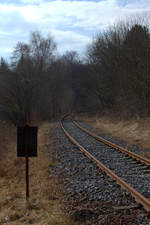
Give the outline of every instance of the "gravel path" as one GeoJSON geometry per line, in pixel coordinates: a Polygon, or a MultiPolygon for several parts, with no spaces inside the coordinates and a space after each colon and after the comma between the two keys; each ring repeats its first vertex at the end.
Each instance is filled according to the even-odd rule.
{"type": "MultiPolygon", "coordinates": [[[[79,224],[100,225],[114,224],[133,225],[137,224],[140,225],[149,225],[148,220],[149,214],[145,212],[144,208],[139,207],[132,197],[127,191],[123,190],[109,177],[105,173],[99,169],[72,144],[70,142],[66,137],[57,122],[53,133],[53,137],[57,139],[57,145],[52,154],[55,155],[55,159],[60,161],[57,166],[53,168],[53,172],[57,177],[62,179],[63,185],[66,191],[66,201],[68,205],[66,208],[67,210],[76,221],[75,225],[79,224]],[[119,223],[118,221],[123,221],[119,223]],[[69,202],[71,202],[69,206],[69,202]]],[[[79,139],[81,144],[84,144],[88,150],[95,152],[95,156],[98,156],[101,151],[101,160],[103,160],[103,154],[109,155],[107,148],[104,144],[91,140],[90,136],[82,133],[79,129],[74,127],[70,121],[65,122],[65,128],[77,139],[79,139]]],[[[114,166],[115,162],[106,157],[109,163],[114,166]]],[[[118,160],[117,167],[121,166],[120,165],[118,160]]],[[[121,157],[117,154],[118,159],[121,157]]],[[[89,126],[84,124],[86,128],[89,126]]]]}

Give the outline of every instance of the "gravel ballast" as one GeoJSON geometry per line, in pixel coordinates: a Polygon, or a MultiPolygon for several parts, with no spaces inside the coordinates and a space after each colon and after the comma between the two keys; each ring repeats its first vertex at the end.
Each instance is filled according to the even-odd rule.
{"type": "MultiPolygon", "coordinates": [[[[53,155],[55,155],[55,159],[59,161],[58,165],[52,169],[54,173],[59,179],[62,179],[63,186],[66,192],[66,197],[68,204],[71,202],[70,211],[66,205],[66,209],[77,222],[76,224],[88,224],[93,225],[102,224],[106,225],[109,224],[113,224],[113,222],[121,217],[122,224],[135,225],[133,224],[144,225],[149,224],[148,220],[149,214],[141,207],[135,202],[133,197],[127,191],[123,190],[109,177],[95,165],[76,147],[70,142],[61,129],[59,124],[55,122],[55,128],[53,132],[53,137],[57,140],[53,155]],[[78,201],[81,204],[77,204],[78,201]],[[83,216],[83,220],[81,219],[83,216]]],[[[92,139],[89,135],[85,134],[77,128],[68,120],[64,125],[68,132],[72,135],[91,153],[95,152],[95,157],[100,157],[102,162],[107,159],[107,163],[114,169],[114,165],[118,165],[115,167],[116,171],[120,168],[123,161],[120,163],[119,159],[121,158],[120,153],[116,153],[117,159],[119,161],[114,161],[109,158],[110,153],[108,151],[107,146],[92,139]],[[108,157],[103,157],[105,153],[108,157]],[[99,155],[100,151],[102,153],[99,155]]],[[[84,127],[89,129],[89,126],[84,123],[82,121],[82,125],[84,124],[84,127]]],[[[134,168],[131,172],[135,173],[134,168]]],[[[129,161],[126,166],[128,168],[129,161]]],[[[132,183],[137,182],[136,179],[132,183]]],[[[130,177],[131,181],[133,179],[130,177]]]]}
{"type": "MultiPolygon", "coordinates": [[[[134,144],[127,145],[129,144],[125,141],[117,137],[115,137],[115,133],[114,133],[112,138],[112,135],[106,133],[100,132],[97,131],[88,124],[82,121],[77,121],[81,126],[87,129],[88,129],[98,135],[105,139],[114,143],[122,147],[126,148],[128,145],[128,150],[135,153],[139,154],[143,156],[145,155],[145,153],[144,149],[134,144]]],[[[150,153],[150,149],[146,149],[147,153],[150,153]]]]}
{"type": "Polygon", "coordinates": [[[126,156],[126,155],[96,140],[92,137],[90,135],[86,134],[72,123],[70,123],[68,128],[68,123],[65,123],[65,127],[68,131],[69,128],[69,133],[87,150],[95,157],[99,160],[116,174],[142,194],[146,197],[150,199],[150,171],[149,167],[146,167],[142,168],[141,165],[135,163],[135,160],[126,156]]]}

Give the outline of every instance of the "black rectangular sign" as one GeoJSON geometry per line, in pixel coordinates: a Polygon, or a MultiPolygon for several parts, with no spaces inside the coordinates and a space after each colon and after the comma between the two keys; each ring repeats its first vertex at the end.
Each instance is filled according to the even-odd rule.
{"type": "Polygon", "coordinates": [[[37,157],[37,127],[23,126],[25,127],[17,127],[17,156],[20,157],[26,157],[26,150],[27,148],[28,157],[37,157]]]}

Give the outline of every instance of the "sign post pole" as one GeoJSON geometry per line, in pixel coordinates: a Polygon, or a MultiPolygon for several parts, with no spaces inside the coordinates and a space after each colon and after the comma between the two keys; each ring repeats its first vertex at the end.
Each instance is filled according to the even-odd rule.
{"type": "Polygon", "coordinates": [[[17,127],[17,156],[20,157],[25,157],[25,171],[26,189],[26,199],[28,203],[29,197],[29,157],[37,157],[37,136],[38,128],[34,126],[30,126],[27,125],[23,126],[17,127]]]}
{"type": "Polygon", "coordinates": [[[28,146],[29,138],[29,130],[27,124],[25,127],[25,148],[26,158],[25,156],[26,160],[26,199],[28,202],[29,198],[29,159],[28,148],[29,144],[28,146]]]}

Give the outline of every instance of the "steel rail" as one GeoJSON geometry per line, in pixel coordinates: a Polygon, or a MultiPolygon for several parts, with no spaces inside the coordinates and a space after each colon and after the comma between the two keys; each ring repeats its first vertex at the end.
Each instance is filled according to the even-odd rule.
{"type": "Polygon", "coordinates": [[[81,126],[76,122],[73,119],[72,121],[74,125],[75,125],[83,131],[85,132],[96,139],[97,140],[104,143],[105,144],[121,152],[130,156],[135,159],[140,161],[140,162],[144,163],[149,166],[150,166],[150,160],[147,159],[135,153],[131,152],[124,148],[105,139],[99,136],[98,136],[92,132],[81,126]]]}
{"type": "Polygon", "coordinates": [[[122,179],[119,177],[103,164],[98,160],[91,154],[82,146],[66,131],[62,122],[63,118],[60,122],[61,127],[65,134],[74,145],[75,145],[89,158],[102,170],[113,179],[116,180],[117,184],[118,184],[123,188],[129,191],[133,197],[134,197],[136,202],[140,203],[144,208],[146,211],[150,212],[150,201],[141,194],[135,189],[132,187],[122,179]]]}

